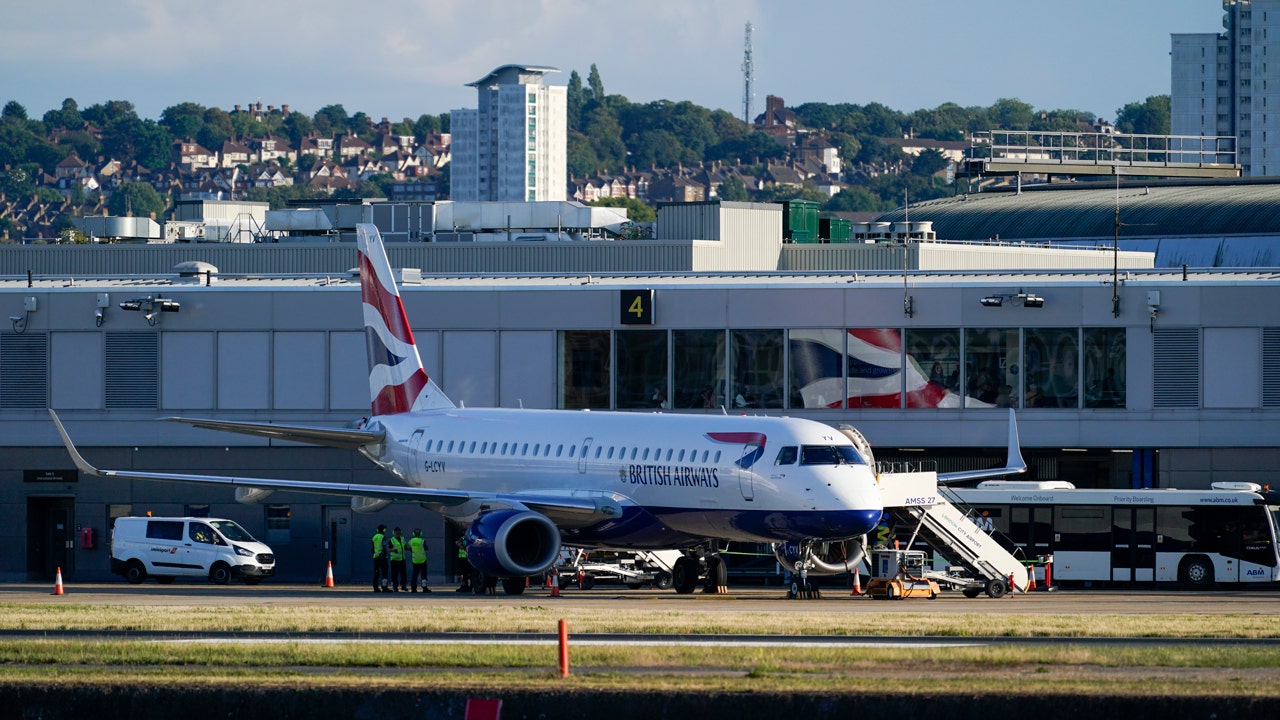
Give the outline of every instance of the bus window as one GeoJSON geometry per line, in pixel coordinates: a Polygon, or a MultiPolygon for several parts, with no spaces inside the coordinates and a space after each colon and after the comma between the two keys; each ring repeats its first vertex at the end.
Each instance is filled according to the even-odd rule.
{"type": "Polygon", "coordinates": [[[1057,508],[1055,547],[1058,551],[1107,551],[1111,549],[1111,529],[1109,513],[1110,508],[1101,506],[1076,506],[1064,505],[1057,508]]]}

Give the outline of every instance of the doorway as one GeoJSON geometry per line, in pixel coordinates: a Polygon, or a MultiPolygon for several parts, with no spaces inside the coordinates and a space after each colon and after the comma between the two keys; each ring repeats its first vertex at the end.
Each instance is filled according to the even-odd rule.
{"type": "Polygon", "coordinates": [[[352,578],[352,511],[349,506],[325,505],[322,509],[321,531],[323,554],[322,561],[331,562],[336,582],[348,583],[352,578]]]}
{"type": "Polygon", "coordinates": [[[59,567],[66,579],[74,576],[74,564],[75,520],[74,515],[75,499],[71,497],[29,497],[27,509],[27,544],[28,552],[27,573],[32,580],[52,581],[59,567]]]}

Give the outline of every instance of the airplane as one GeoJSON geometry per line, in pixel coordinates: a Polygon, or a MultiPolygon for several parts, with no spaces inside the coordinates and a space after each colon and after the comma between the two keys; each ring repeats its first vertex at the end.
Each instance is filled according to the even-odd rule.
{"type": "MultiPolygon", "coordinates": [[[[882,503],[868,443],[854,430],[798,418],[759,416],[456,407],[424,370],[379,233],[373,224],[360,224],[356,230],[372,414],[355,428],[323,427],[191,418],[164,418],[202,428],[356,450],[400,481],[383,485],[97,469],[82,457],[53,409],[49,413],[75,465],[89,477],[169,481],[235,487],[238,501],[253,504],[278,491],[350,496],[354,511],[374,512],[395,501],[416,502],[464,528],[463,540],[471,565],[486,576],[500,578],[507,594],[521,594],[529,577],[539,576],[557,563],[562,545],[615,550],[684,549],[672,570],[672,585],[678,593],[693,593],[705,570],[707,585],[728,586],[719,549],[730,542],[772,543],[780,560],[800,575],[849,572],[882,516],[882,503]],[[847,541],[856,541],[853,556],[843,549],[847,541]]],[[[1006,467],[981,476],[1009,474],[1019,469],[1006,467]]],[[[1011,466],[1017,442],[1011,430],[1011,466]]]]}

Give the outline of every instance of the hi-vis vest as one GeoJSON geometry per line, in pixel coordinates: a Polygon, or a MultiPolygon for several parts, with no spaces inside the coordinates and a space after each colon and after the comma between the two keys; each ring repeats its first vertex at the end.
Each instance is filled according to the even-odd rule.
{"type": "Polygon", "coordinates": [[[403,537],[392,536],[390,539],[390,545],[389,560],[403,562],[405,555],[405,541],[403,537]]]}
{"type": "Polygon", "coordinates": [[[409,540],[409,546],[411,553],[411,559],[414,564],[420,564],[425,563],[427,559],[425,538],[415,536],[409,540]]]}
{"type": "Polygon", "coordinates": [[[376,559],[382,556],[385,544],[383,533],[375,533],[372,539],[372,557],[376,559]]]}

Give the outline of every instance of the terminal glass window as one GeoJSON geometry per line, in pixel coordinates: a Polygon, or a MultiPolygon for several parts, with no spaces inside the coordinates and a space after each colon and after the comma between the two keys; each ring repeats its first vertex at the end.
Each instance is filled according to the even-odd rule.
{"type": "Polygon", "coordinates": [[[1086,328],[1083,332],[1083,362],[1085,397],[1085,406],[1091,408],[1126,408],[1126,330],[1122,328],[1086,328]]]}
{"type": "Polygon", "coordinates": [[[567,409],[608,409],[610,396],[609,380],[610,374],[610,331],[562,331],[560,335],[560,407],[567,409]]]}
{"type": "MultiPolygon", "coordinates": [[[[789,331],[790,365],[790,408],[843,408],[846,395],[843,369],[845,354],[845,332],[841,329],[806,329],[789,331]]],[[[851,374],[849,382],[854,382],[851,374]]]]}
{"type": "Polygon", "coordinates": [[[1076,329],[1027,329],[1026,334],[1025,365],[1026,369],[1026,382],[1025,407],[1068,408],[1078,408],[1080,398],[1079,387],[1078,335],[1076,329]]]}
{"type": "Polygon", "coordinates": [[[289,505],[266,505],[265,510],[265,540],[267,544],[287,544],[291,538],[291,509],[289,505]]]}
{"type": "Polygon", "coordinates": [[[783,330],[733,330],[731,334],[730,374],[732,380],[731,395],[733,408],[781,408],[784,388],[783,363],[783,330]]]}
{"type": "MultiPolygon", "coordinates": [[[[898,408],[902,406],[903,381],[901,331],[897,329],[850,329],[846,331],[847,339],[846,365],[847,385],[847,403],[849,407],[876,408],[898,408]]],[[[912,406],[923,381],[907,375],[908,406],[912,406]]]]}
{"type": "Polygon", "coordinates": [[[617,352],[616,407],[620,409],[655,408],[670,408],[667,385],[668,366],[667,335],[666,330],[637,330],[633,331],[620,331],[615,334],[617,352]]]}
{"type": "Polygon", "coordinates": [[[672,334],[674,387],[671,396],[675,408],[688,409],[709,409],[723,406],[725,402],[724,392],[725,346],[726,333],[722,330],[674,330],[672,334]]]}
{"type": "Polygon", "coordinates": [[[1015,406],[1014,399],[1019,387],[1020,378],[1019,355],[1019,331],[1015,329],[965,329],[965,378],[966,396],[964,401],[965,407],[995,407],[1003,403],[1008,406],[1015,406]]]}
{"type": "Polygon", "coordinates": [[[906,359],[907,407],[958,407],[960,398],[961,378],[961,333],[955,329],[907,329],[906,334],[906,359]]]}

